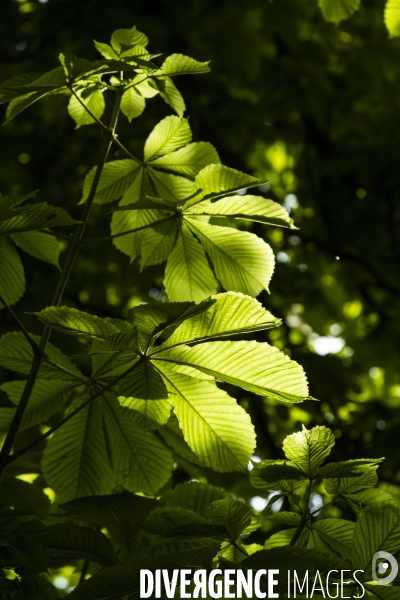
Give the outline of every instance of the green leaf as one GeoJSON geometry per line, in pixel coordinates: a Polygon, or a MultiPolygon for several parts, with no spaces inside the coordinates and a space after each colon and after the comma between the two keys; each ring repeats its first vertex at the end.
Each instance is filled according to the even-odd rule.
{"type": "Polygon", "coordinates": [[[216,524],[225,526],[234,542],[251,524],[254,514],[252,510],[244,501],[234,500],[230,494],[226,498],[214,501],[208,508],[206,514],[206,518],[210,521],[216,524]]]}
{"type": "Polygon", "coordinates": [[[283,443],[283,449],[287,458],[293,462],[299,469],[310,476],[314,476],[317,470],[329,454],[335,443],[335,437],[329,429],[323,426],[317,426],[308,431],[304,426],[302,430],[286,437],[283,443]]]}
{"type": "Polygon", "coordinates": [[[151,80],[156,89],[159,91],[160,95],[167,104],[172,107],[179,117],[182,117],[185,110],[185,103],[182,96],[179,91],[174,84],[172,80],[168,77],[163,76],[162,80],[156,77],[151,80]]]}
{"type": "Polygon", "coordinates": [[[281,511],[283,512],[279,512],[266,516],[265,518],[272,522],[287,525],[296,526],[300,525],[301,517],[298,513],[281,511]]]}
{"type": "Polygon", "coordinates": [[[345,499],[349,501],[354,503],[368,505],[373,503],[380,502],[393,501],[393,496],[383,490],[379,489],[366,489],[361,491],[347,494],[345,495],[345,499]]]}
{"type": "Polygon", "coordinates": [[[151,165],[160,168],[173,171],[182,175],[194,177],[204,168],[211,164],[219,164],[220,160],[217,152],[213,146],[206,142],[194,142],[184,147],[164,155],[151,160],[151,165]]]}
{"type": "Polygon", "coordinates": [[[42,75],[39,73],[20,73],[3,82],[0,86],[0,104],[5,103],[29,92],[27,86],[38,79],[42,75]]]}
{"type": "Polygon", "coordinates": [[[53,488],[60,500],[64,501],[81,496],[110,493],[115,483],[115,478],[108,461],[108,452],[103,427],[103,412],[99,399],[79,412],[54,433],[48,442],[43,456],[42,465],[43,472],[49,486],[53,488]]]}
{"type": "MultiPolygon", "coordinates": [[[[286,498],[288,498],[289,502],[294,503],[293,500],[295,497],[294,495],[287,491],[279,493],[278,493],[271,496],[266,506],[266,509],[269,508],[279,500],[286,498]]],[[[259,480],[256,485],[256,481],[252,481],[253,488],[254,487],[263,487],[262,482],[263,481],[259,480]]],[[[294,482],[288,482],[289,485],[292,486],[294,482]]],[[[296,496],[297,499],[300,500],[300,496],[296,496]]],[[[300,482],[300,486],[302,485],[300,482]]],[[[277,490],[272,490],[275,491],[277,490]]]]}
{"type": "MultiPolygon", "coordinates": [[[[0,365],[6,368],[17,372],[23,375],[28,375],[30,370],[33,359],[33,351],[31,346],[21,332],[11,332],[2,336],[0,340],[0,365]]],[[[47,356],[56,364],[71,372],[71,376],[64,371],[61,377],[65,380],[76,380],[75,376],[82,377],[79,370],[61,351],[49,342],[46,349],[47,356]]],[[[39,373],[39,378],[52,379],[60,379],[60,370],[48,363],[44,362],[39,373]]],[[[40,337],[32,335],[31,336],[35,342],[39,343],[40,337]]]]}
{"type": "Polygon", "coordinates": [[[194,512],[192,510],[180,507],[158,507],[152,511],[146,520],[143,527],[146,532],[164,537],[168,537],[175,534],[177,528],[202,524],[203,525],[207,525],[207,519],[194,512]]]}
{"type": "Polygon", "coordinates": [[[105,397],[104,412],[104,425],[106,433],[108,449],[111,464],[121,484],[128,490],[154,496],[162,486],[166,484],[171,475],[172,465],[172,459],[170,453],[154,434],[148,431],[144,431],[125,416],[125,411],[108,393],[105,397]]]}
{"type": "Polygon", "coordinates": [[[169,398],[149,401],[130,397],[126,398],[123,396],[119,396],[119,401],[122,406],[129,409],[129,411],[125,413],[126,418],[132,421],[138,426],[144,429],[157,429],[168,421],[171,411],[171,403],[169,398]]]}
{"type": "Polygon", "coordinates": [[[130,87],[123,93],[120,107],[123,114],[127,117],[130,122],[135,118],[141,115],[145,108],[145,100],[141,94],[134,88],[130,87]]]}
{"type": "Polygon", "coordinates": [[[95,86],[91,86],[80,90],[76,90],[76,93],[79,99],[73,95],[71,97],[68,106],[68,112],[75,122],[77,129],[83,125],[88,125],[96,122],[95,120],[88,111],[90,111],[95,118],[100,119],[104,113],[105,107],[105,101],[102,92],[95,86]]]}
{"type": "MultiPolygon", "coordinates": [[[[76,389],[70,382],[57,380],[51,380],[37,379],[30,397],[29,403],[25,411],[20,429],[23,430],[38,424],[45,423],[49,417],[63,408],[71,394],[72,389],[76,389]]],[[[23,391],[25,387],[25,381],[4,382],[0,388],[6,393],[13,404],[18,405],[23,391]]],[[[15,410],[13,409],[8,409],[4,408],[3,411],[9,411],[10,422],[15,410]]]]}
{"type": "Polygon", "coordinates": [[[168,328],[177,327],[186,320],[196,316],[206,311],[215,303],[215,299],[209,299],[197,304],[190,302],[171,302],[154,305],[139,305],[129,310],[128,317],[133,325],[146,340],[147,345],[152,337],[155,339],[168,328]]]}
{"type": "Polygon", "coordinates": [[[25,204],[20,206],[26,199],[33,196],[30,194],[26,196],[21,196],[17,195],[4,197],[0,196],[0,236],[21,233],[58,226],[68,226],[78,224],[64,209],[52,206],[44,202],[35,204],[25,204]]]}
{"type": "Polygon", "coordinates": [[[226,491],[211,485],[193,481],[183,483],[163,494],[159,503],[168,507],[179,507],[187,509],[205,517],[208,507],[215,501],[224,499],[227,495],[226,491]]]}
{"type": "Polygon", "coordinates": [[[118,29],[114,31],[111,37],[111,44],[114,50],[118,53],[123,52],[124,48],[128,46],[133,46],[138,45],[146,47],[148,43],[148,39],[146,35],[141,32],[140,33],[135,26],[130,29],[118,29]]]}
{"type": "Polygon", "coordinates": [[[385,24],[389,32],[391,38],[396,37],[400,35],[400,4],[399,0],[387,0],[384,13],[384,18],[385,24]]]}
{"type": "Polygon", "coordinates": [[[224,198],[206,206],[198,205],[189,208],[186,212],[190,214],[199,214],[220,217],[227,217],[247,220],[259,222],[270,225],[285,227],[295,228],[293,220],[284,208],[276,202],[265,199],[260,196],[247,195],[243,196],[238,195],[224,198]]]}
{"type": "Polygon", "coordinates": [[[216,275],[221,282],[225,289],[250,295],[257,296],[263,289],[267,290],[274,270],[275,260],[271,247],[256,235],[230,228],[215,226],[193,218],[186,220],[191,230],[199,239],[213,263],[216,275]]]}
{"type": "Polygon", "coordinates": [[[177,345],[204,341],[229,336],[259,331],[280,325],[280,320],[274,317],[255,299],[238,293],[228,292],[214,296],[212,304],[203,311],[196,314],[185,320],[173,333],[163,345],[165,348],[177,345]]]}
{"type": "Polygon", "coordinates": [[[375,465],[385,460],[382,458],[380,459],[360,459],[345,461],[337,463],[330,463],[318,469],[316,477],[324,479],[333,478],[339,478],[355,476],[360,476],[362,472],[357,468],[366,465],[375,465]]]}
{"type": "Polygon", "coordinates": [[[85,313],[74,308],[50,306],[39,312],[34,313],[41,322],[52,328],[67,334],[75,335],[87,338],[95,338],[106,339],[120,330],[108,319],[102,319],[96,316],[85,313]]]}
{"type": "Polygon", "coordinates": [[[209,61],[205,62],[199,62],[192,58],[179,54],[174,54],[167,57],[159,71],[164,75],[169,75],[171,76],[183,74],[196,74],[209,72],[210,68],[208,67],[209,61]]]}
{"type": "Polygon", "coordinates": [[[200,301],[216,292],[217,288],[217,283],[209,266],[204,250],[185,224],[183,223],[180,230],[177,235],[175,246],[169,256],[165,272],[164,285],[170,300],[174,301],[185,300],[189,300],[200,301]]]}
{"type": "Polygon", "coordinates": [[[354,530],[351,553],[353,569],[360,569],[364,571],[362,577],[364,581],[372,581],[372,561],[374,554],[380,551],[385,551],[394,555],[400,550],[400,506],[390,502],[381,503],[373,504],[364,509],[359,517],[354,530]]]}
{"type": "Polygon", "coordinates": [[[141,351],[138,338],[138,333],[136,329],[131,329],[127,322],[123,321],[124,326],[126,322],[126,330],[120,331],[111,335],[105,342],[96,343],[95,341],[90,352],[91,355],[119,353],[119,354],[123,352],[132,354],[131,358],[135,358],[135,355],[139,355],[141,351]]]}
{"type": "Polygon", "coordinates": [[[241,172],[219,164],[213,164],[203,168],[196,177],[193,186],[192,197],[187,199],[184,205],[184,210],[206,199],[217,198],[239,190],[254,187],[263,183],[261,180],[245,174],[241,172]]]}
{"type": "MultiPolygon", "coordinates": [[[[161,218],[166,218],[166,213],[156,210],[131,210],[114,213],[111,222],[111,231],[112,235],[120,234],[130,230],[145,226],[161,218]]],[[[149,178],[148,173],[141,169],[133,183],[126,191],[120,203],[120,208],[145,199],[147,194],[150,194],[152,190],[149,178]]],[[[113,240],[114,245],[121,251],[128,255],[132,262],[140,253],[143,231],[135,233],[126,234],[113,240]]]]}
{"type": "MultiPolygon", "coordinates": [[[[264,548],[267,549],[271,549],[283,547],[289,545],[296,531],[296,528],[290,528],[276,533],[272,535],[266,540],[264,548]]],[[[298,541],[299,546],[303,546],[307,541],[309,534],[308,530],[303,530],[298,541]]]]}
{"type": "Polygon", "coordinates": [[[64,87],[66,84],[66,80],[64,68],[61,65],[37,77],[32,81],[26,84],[27,90],[35,91],[40,89],[51,90],[57,88],[64,87]]]}
{"type": "Polygon", "coordinates": [[[57,93],[61,92],[65,90],[66,80],[63,68],[59,67],[45,74],[21,74],[15,76],[3,83],[0,87],[0,103],[10,102],[6,112],[7,122],[12,119],[32,104],[48,94],[57,93]]]}
{"type": "Polygon", "coordinates": [[[290,462],[279,460],[267,460],[254,465],[250,475],[250,481],[253,487],[266,490],[283,490],[289,492],[293,492],[296,488],[300,487],[306,479],[305,474],[290,462]]]}
{"type": "Polygon", "coordinates": [[[167,445],[172,450],[173,455],[190,463],[205,466],[205,463],[197,456],[193,452],[185,440],[182,430],[180,427],[179,422],[175,414],[172,413],[167,423],[163,426],[159,428],[159,432],[167,445]]]}
{"type": "Polygon", "coordinates": [[[49,263],[59,268],[59,260],[60,248],[57,239],[51,235],[37,231],[30,231],[24,233],[16,234],[12,234],[11,239],[12,237],[13,242],[23,250],[38,259],[49,263]]]}
{"type": "Polygon", "coordinates": [[[103,56],[107,59],[118,59],[118,54],[114,51],[110,45],[93,40],[94,42],[95,47],[99,52],[103,56]]]}
{"type": "MultiPolygon", "coordinates": [[[[25,289],[25,278],[22,264],[17,252],[8,238],[4,236],[0,236],[0,294],[4,299],[8,305],[14,304],[23,296],[25,289]]],[[[0,302],[0,309],[4,307],[0,302]]]]}
{"type": "Polygon", "coordinates": [[[192,140],[192,134],[188,120],[174,116],[168,116],[157,124],[147,139],[144,148],[144,159],[148,161],[160,155],[166,154],[185,146],[192,140]]]}
{"type": "Polygon", "coordinates": [[[314,548],[319,551],[325,553],[331,553],[351,559],[352,555],[351,545],[355,527],[355,523],[341,519],[328,518],[317,521],[313,524],[310,530],[310,535],[307,548],[314,548]]]}
{"type": "Polygon", "coordinates": [[[83,559],[98,562],[104,565],[113,565],[116,561],[116,557],[112,546],[109,540],[103,533],[71,523],[58,523],[48,527],[42,532],[35,535],[35,539],[48,551],[50,557],[54,559],[60,559],[67,561],[83,559]]]}
{"type": "MultiPolygon", "coordinates": [[[[120,198],[127,189],[131,186],[138,174],[140,165],[135,161],[131,159],[124,159],[105,163],[96,192],[94,202],[100,204],[108,203],[120,198]]],[[[86,202],[93,182],[97,167],[94,167],[86,176],[84,181],[83,192],[81,203],[86,202]]]]}
{"type": "Polygon", "coordinates": [[[70,514],[76,515],[90,523],[99,525],[106,528],[111,537],[124,552],[131,550],[139,544],[142,536],[142,524],[149,512],[157,506],[157,502],[152,499],[134,495],[127,492],[120,494],[87,497],[75,499],[61,506],[61,508],[70,514]]]}
{"type": "Polygon", "coordinates": [[[359,477],[346,477],[335,479],[324,479],[324,487],[328,494],[342,495],[351,494],[367,488],[374,487],[378,480],[376,472],[378,465],[366,465],[362,467],[355,468],[354,472],[360,473],[359,477]]]}
{"type": "Polygon", "coordinates": [[[156,428],[166,423],[169,419],[171,408],[171,403],[164,383],[160,375],[149,361],[144,361],[130,374],[120,382],[119,386],[121,395],[119,398],[120,403],[123,407],[131,409],[124,414],[141,427],[146,428],[156,428]]]}
{"type": "Polygon", "coordinates": [[[141,271],[148,266],[159,264],[168,259],[168,257],[172,250],[178,230],[178,223],[176,219],[173,219],[143,231],[141,238],[141,253],[142,257],[141,266],[141,271]]]}
{"type": "MultiPolygon", "coordinates": [[[[151,183],[155,190],[155,193],[161,198],[163,202],[169,202],[172,208],[176,211],[177,204],[180,204],[182,200],[184,200],[191,191],[192,183],[189,179],[176,175],[159,171],[152,167],[149,167],[148,171],[151,183]]],[[[151,161],[149,165],[153,164],[151,161]]]]}
{"type": "Polygon", "coordinates": [[[195,454],[203,461],[215,470],[222,472],[245,469],[252,454],[255,446],[255,438],[254,429],[246,412],[227,394],[212,384],[180,374],[162,366],[162,374],[166,383],[175,412],[184,434],[185,439],[195,454]]]}
{"type": "Polygon", "coordinates": [[[9,104],[6,111],[6,121],[3,123],[5,124],[9,123],[15,117],[37,101],[50,93],[42,90],[37,92],[32,92],[18,97],[12,100],[9,104]]]}
{"type": "Polygon", "coordinates": [[[93,63],[89,60],[80,58],[70,53],[64,52],[66,53],[60,53],[59,60],[63,68],[66,77],[70,83],[78,79],[81,73],[86,71],[91,68],[93,63]]]}
{"type": "Polygon", "coordinates": [[[283,353],[276,348],[264,343],[238,341],[240,342],[207,342],[194,347],[177,347],[164,350],[157,355],[157,365],[159,360],[191,366],[222,381],[233,384],[257,394],[288,402],[299,402],[308,398],[308,392],[307,381],[302,367],[290,359],[283,353]]]}
{"type": "Polygon", "coordinates": [[[159,94],[158,90],[154,88],[149,79],[147,73],[143,72],[135,76],[130,82],[128,86],[129,87],[131,86],[136,88],[144,98],[149,99],[154,97],[159,94]]]}
{"type": "Polygon", "coordinates": [[[352,16],[360,7],[361,0],[318,0],[319,5],[325,19],[330,22],[337,23],[352,16]]]}
{"type": "Polygon", "coordinates": [[[147,401],[151,401],[165,399],[168,397],[166,388],[159,374],[149,360],[143,360],[137,364],[134,370],[125,377],[119,382],[119,391],[127,398],[134,398],[147,401]]]}

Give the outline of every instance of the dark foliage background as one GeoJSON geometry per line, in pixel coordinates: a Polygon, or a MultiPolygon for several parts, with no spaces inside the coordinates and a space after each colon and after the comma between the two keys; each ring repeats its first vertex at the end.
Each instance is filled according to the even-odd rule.
{"type": "MultiPolygon", "coordinates": [[[[113,29],[135,25],[151,37],[150,51],[166,53],[181,52],[200,60],[212,60],[210,75],[179,79],[195,140],[211,141],[216,146],[224,164],[269,179],[271,188],[263,195],[282,202],[293,214],[300,231],[265,230],[278,258],[270,295],[264,293],[260,300],[285,322],[280,329],[258,335],[284,350],[306,368],[312,395],[320,400],[288,409],[247,393],[239,399],[251,414],[258,436],[258,454],[263,458],[280,457],[282,439],[301,425],[328,424],[338,437],[333,457],[336,461],[368,456],[387,456],[380,470],[381,485],[399,497],[400,471],[399,290],[400,222],[400,40],[389,40],[382,18],[384,0],[365,0],[363,10],[337,27],[324,21],[314,0],[238,0],[146,1],[2,0],[0,27],[0,81],[18,72],[45,71],[56,65],[60,50],[91,59],[97,56],[91,39],[107,42],[113,29]]],[[[100,132],[93,126],[76,131],[62,100],[52,98],[37,104],[2,129],[0,188],[2,193],[25,192],[40,188],[40,199],[67,208],[76,218],[84,175],[97,162],[100,132]]],[[[154,302],[162,296],[162,266],[142,273],[114,248],[108,245],[85,248],[68,284],[65,301],[72,306],[104,316],[119,316],[139,301],[154,302]]],[[[24,266],[28,276],[27,293],[15,307],[19,312],[39,310],[49,302],[58,276],[55,268],[24,255],[24,266]]],[[[171,111],[158,99],[150,102],[144,116],[130,126],[122,116],[119,131],[129,149],[138,155],[152,126],[171,111]]],[[[243,477],[209,475],[209,480],[235,490],[243,484],[243,477]]],[[[108,231],[108,221],[95,212],[90,225],[108,231]]],[[[13,330],[15,325],[1,312],[2,330],[13,330]]],[[[74,353],[76,341],[63,339],[63,347],[74,353]]],[[[174,473],[177,481],[194,475],[179,469],[174,473]]],[[[28,328],[36,332],[38,324],[27,316],[28,328]]],[[[240,492],[248,497],[255,492],[242,488],[240,492]]],[[[264,235],[261,224],[256,232],[264,235]]]]}

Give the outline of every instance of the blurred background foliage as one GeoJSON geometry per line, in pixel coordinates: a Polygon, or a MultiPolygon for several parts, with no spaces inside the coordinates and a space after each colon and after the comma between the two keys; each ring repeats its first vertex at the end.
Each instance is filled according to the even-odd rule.
{"type": "MultiPolygon", "coordinates": [[[[258,192],[284,204],[300,229],[296,232],[249,225],[270,242],[278,258],[270,295],[263,293],[258,299],[284,322],[280,328],[253,337],[271,342],[305,367],[312,395],[320,401],[290,407],[235,390],[229,390],[251,414],[258,438],[257,457],[281,458],[281,440],[301,425],[327,424],[338,437],[332,459],[386,456],[379,470],[382,487],[400,497],[400,410],[399,352],[400,340],[400,40],[390,40],[382,19],[384,0],[364,0],[362,9],[339,26],[324,22],[316,1],[304,0],[194,0],[190,2],[157,0],[99,2],[94,0],[2,0],[0,77],[2,81],[16,73],[45,71],[55,67],[61,50],[91,59],[97,58],[92,39],[107,41],[113,29],[135,25],[150,37],[150,51],[168,53],[181,52],[200,60],[211,60],[211,75],[178,79],[195,139],[213,142],[224,164],[270,180],[258,192]]],[[[2,129],[0,188],[3,194],[41,189],[39,198],[67,209],[79,219],[79,201],[84,176],[97,161],[101,134],[95,125],[76,131],[66,109],[67,99],[52,98],[36,105],[2,129]]],[[[162,285],[163,266],[150,268],[143,274],[113,247],[107,245],[85,246],[68,285],[64,303],[103,316],[124,316],[128,308],[142,302],[160,302],[165,295],[162,285]]],[[[24,255],[28,291],[15,308],[19,312],[39,310],[49,302],[57,280],[57,269],[24,255]]],[[[118,132],[129,149],[140,157],[144,140],[158,120],[171,113],[160,99],[150,102],[142,118],[130,124],[121,116],[118,132]]],[[[249,499],[255,495],[244,475],[220,475],[187,465],[176,465],[174,483],[192,478],[211,481],[249,499]]],[[[109,220],[97,206],[89,225],[107,236],[109,220]]],[[[13,323],[1,312],[2,331],[15,329],[13,323]]],[[[61,340],[65,351],[76,352],[76,340],[61,340]]],[[[29,430],[20,435],[19,446],[36,434],[29,430]]],[[[27,316],[28,328],[37,333],[38,325],[27,316]]],[[[266,501],[255,497],[252,505],[262,509],[266,501]]],[[[2,370],[0,382],[9,376],[2,370]]]]}

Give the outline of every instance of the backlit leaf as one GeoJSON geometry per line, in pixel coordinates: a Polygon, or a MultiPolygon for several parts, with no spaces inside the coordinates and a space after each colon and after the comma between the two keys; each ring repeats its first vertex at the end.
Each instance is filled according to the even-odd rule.
{"type": "Polygon", "coordinates": [[[350,17],[354,12],[358,10],[360,6],[360,0],[318,0],[319,5],[326,20],[332,22],[337,23],[341,21],[350,17]]]}
{"type": "Polygon", "coordinates": [[[245,469],[252,454],[255,444],[254,430],[248,415],[228,394],[210,383],[182,375],[162,367],[162,373],[171,396],[173,406],[186,440],[193,452],[214,469],[223,472],[245,469]]]}
{"type": "Polygon", "coordinates": [[[177,235],[175,245],[169,256],[165,272],[164,286],[171,301],[178,301],[183,299],[188,300],[200,301],[216,292],[217,290],[217,283],[207,261],[205,253],[202,247],[184,223],[177,235]]]}
{"type": "Polygon", "coordinates": [[[308,431],[304,426],[302,430],[286,437],[283,443],[283,449],[287,458],[293,462],[298,468],[308,475],[313,476],[319,467],[330,453],[331,450],[335,443],[335,437],[329,429],[323,426],[317,426],[308,431]]]}
{"type": "Polygon", "coordinates": [[[400,35],[400,0],[387,0],[385,7],[384,17],[385,23],[391,37],[396,37],[400,35]]]}

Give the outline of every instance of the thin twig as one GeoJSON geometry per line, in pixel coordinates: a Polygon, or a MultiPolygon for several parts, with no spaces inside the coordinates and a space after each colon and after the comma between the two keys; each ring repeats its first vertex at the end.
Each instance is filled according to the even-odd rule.
{"type": "Polygon", "coordinates": [[[0,294],[0,301],[3,305],[5,309],[11,316],[18,326],[21,332],[24,336],[32,348],[34,353],[40,353],[42,352],[39,346],[33,339],[11,307],[8,305],[4,298],[0,294]]]}
{"type": "Polygon", "coordinates": [[[312,485],[312,479],[310,479],[305,510],[301,518],[301,520],[288,546],[295,546],[310,516],[309,511],[309,505],[311,493],[312,485]]]}
{"type": "MultiPolygon", "coordinates": [[[[108,131],[107,126],[97,117],[94,114],[83,102],[73,88],[71,86],[70,90],[74,96],[86,111],[97,124],[104,130],[108,131]]],[[[138,159],[132,154],[129,151],[119,140],[117,135],[113,132],[112,137],[113,141],[120,147],[123,152],[133,160],[142,166],[144,166],[144,163],[138,159]]]]}

